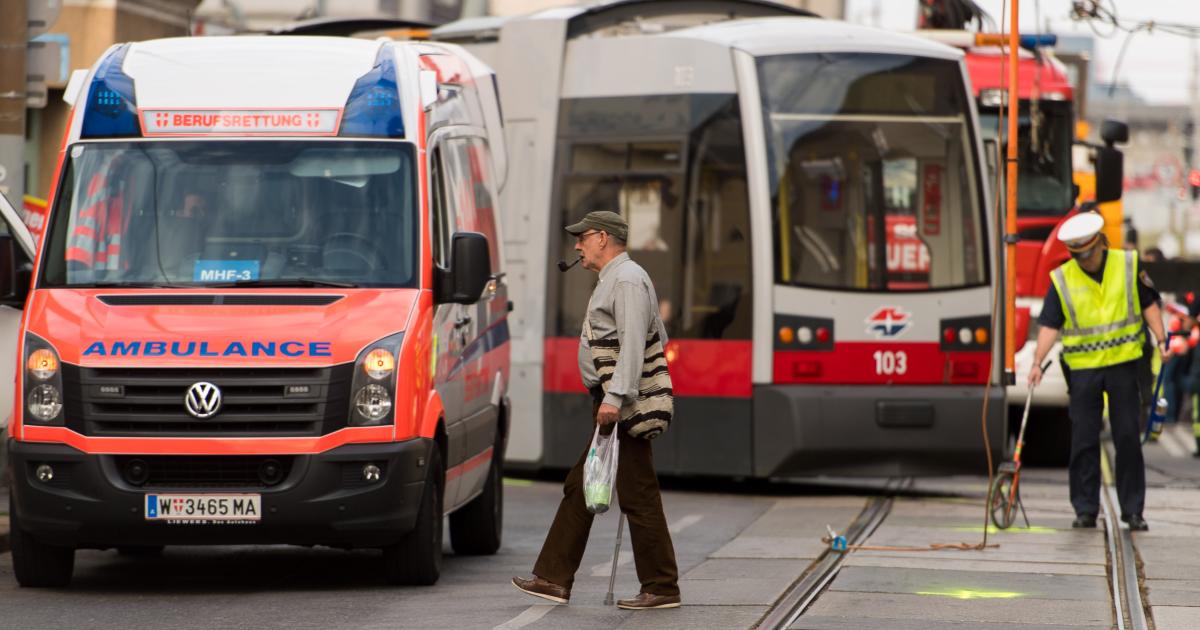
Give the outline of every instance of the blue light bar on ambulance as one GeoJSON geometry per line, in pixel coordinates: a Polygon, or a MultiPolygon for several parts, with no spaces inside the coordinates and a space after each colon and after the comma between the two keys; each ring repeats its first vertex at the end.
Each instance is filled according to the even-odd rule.
{"type": "Polygon", "coordinates": [[[112,53],[101,63],[92,80],[87,99],[81,133],[82,138],[111,137],[135,137],[141,135],[137,120],[134,86],[131,78],[122,71],[122,64],[130,45],[124,44],[112,53]]]}
{"type": "Polygon", "coordinates": [[[394,57],[391,47],[386,45],[381,48],[373,68],[358,79],[350,93],[342,118],[340,136],[404,137],[404,128],[399,99],[394,57]]]}

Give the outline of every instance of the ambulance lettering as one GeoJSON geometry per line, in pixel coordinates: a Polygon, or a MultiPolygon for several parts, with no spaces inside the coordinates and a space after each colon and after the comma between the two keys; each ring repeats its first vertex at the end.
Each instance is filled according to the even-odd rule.
{"type": "Polygon", "coordinates": [[[289,357],[332,357],[332,342],[325,341],[317,342],[287,341],[282,342],[236,341],[221,345],[208,342],[128,341],[116,341],[108,343],[97,341],[89,344],[81,355],[85,357],[155,357],[166,356],[185,357],[190,356],[213,357],[239,357],[243,358],[284,356],[289,357]]]}

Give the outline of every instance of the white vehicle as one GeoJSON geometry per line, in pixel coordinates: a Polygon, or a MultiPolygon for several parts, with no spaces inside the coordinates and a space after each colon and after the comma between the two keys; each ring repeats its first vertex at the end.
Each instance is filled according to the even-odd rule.
{"type": "Polygon", "coordinates": [[[931,474],[978,469],[981,454],[980,417],[984,393],[992,396],[990,434],[996,453],[1003,445],[1003,390],[991,346],[996,335],[990,317],[998,248],[975,111],[960,50],[912,36],[809,17],[767,2],[625,2],[549,10],[519,18],[470,20],[441,27],[433,37],[462,44],[497,69],[512,167],[504,198],[508,263],[516,305],[512,323],[514,420],[508,456],[510,465],[559,468],[572,466],[586,441],[588,404],[575,366],[579,329],[594,278],[578,270],[560,275],[553,262],[575,257],[562,227],[593,209],[617,210],[630,222],[630,253],[654,279],[671,342],[667,349],[676,395],[676,423],[655,445],[658,470],[668,474],[767,477],[812,474],[931,474]]]}

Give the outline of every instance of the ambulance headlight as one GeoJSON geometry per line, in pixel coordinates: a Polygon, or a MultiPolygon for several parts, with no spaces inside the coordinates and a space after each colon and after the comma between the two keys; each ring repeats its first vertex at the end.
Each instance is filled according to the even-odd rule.
{"type": "Polygon", "coordinates": [[[398,370],[397,365],[404,333],[398,333],[366,345],[356,360],[352,379],[349,415],[349,426],[376,426],[392,423],[396,406],[393,400],[397,387],[398,370]]]}
{"type": "Polygon", "coordinates": [[[390,351],[383,348],[375,348],[368,353],[364,361],[363,368],[369,377],[376,380],[381,380],[388,377],[393,373],[395,365],[395,355],[390,351]]]}
{"type": "Polygon", "coordinates": [[[40,348],[30,353],[27,363],[27,368],[29,372],[35,379],[44,381],[55,375],[58,371],[58,359],[54,352],[45,348],[40,348]]]}
{"type": "Polygon", "coordinates": [[[63,409],[64,405],[62,370],[59,356],[53,347],[44,339],[31,333],[26,333],[24,341],[24,368],[22,376],[22,383],[26,418],[40,424],[64,425],[63,409]]]}
{"type": "Polygon", "coordinates": [[[380,421],[389,414],[392,408],[391,398],[386,389],[379,385],[371,384],[359,389],[355,396],[354,403],[356,410],[361,417],[371,421],[380,421]]]}
{"type": "Polygon", "coordinates": [[[55,419],[62,410],[62,396],[58,389],[50,385],[43,384],[34,388],[28,393],[27,407],[29,411],[35,418],[44,422],[55,419]]]}

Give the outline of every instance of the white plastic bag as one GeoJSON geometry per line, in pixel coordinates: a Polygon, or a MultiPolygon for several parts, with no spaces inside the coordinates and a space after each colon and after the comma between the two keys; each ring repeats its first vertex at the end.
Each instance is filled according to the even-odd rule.
{"type": "Polygon", "coordinates": [[[608,436],[601,435],[598,424],[584,464],[583,477],[585,503],[588,510],[594,514],[601,514],[607,512],[610,506],[617,472],[619,444],[616,426],[608,436]]]}

